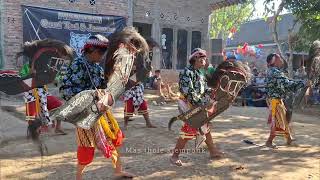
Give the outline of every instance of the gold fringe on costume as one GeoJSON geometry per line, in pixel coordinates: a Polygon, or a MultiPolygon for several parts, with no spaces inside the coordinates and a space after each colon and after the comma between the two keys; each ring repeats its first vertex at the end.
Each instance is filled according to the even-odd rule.
{"type": "Polygon", "coordinates": [[[118,133],[120,129],[118,124],[116,120],[110,111],[107,111],[106,114],[101,116],[99,120],[103,128],[106,135],[113,140],[115,140],[117,137],[117,133],[118,133]],[[110,123],[112,127],[112,131],[109,124],[110,123]],[[109,121],[111,122],[107,122],[107,118],[109,121]]]}
{"type": "Polygon", "coordinates": [[[40,111],[40,107],[41,109],[40,104],[40,99],[37,89],[34,89],[32,90],[36,100],[35,99],[36,107],[36,114],[38,115],[40,111]]]}
{"type": "Polygon", "coordinates": [[[25,103],[26,111],[26,121],[31,121],[35,120],[36,116],[38,116],[39,115],[41,111],[40,110],[41,106],[40,108],[40,99],[37,89],[33,89],[32,91],[35,98],[35,107],[34,111],[36,112],[30,112],[31,110],[29,108],[29,104],[30,102],[25,103]]]}
{"type": "MultiPolygon", "coordinates": [[[[117,137],[118,132],[119,134],[120,128],[117,121],[114,117],[112,113],[109,111],[107,111],[106,114],[100,117],[99,122],[102,126],[107,137],[109,137],[113,140],[115,140],[119,137],[117,137]],[[112,129],[110,129],[110,127],[109,122],[111,125],[112,129]],[[110,121],[108,122],[107,123],[107,118],[110,121]]],[[[112,151],[112,155],[111,157],[113,166],[115,167],[116,163],[118,159],[119,154],[118,154],[117,150],[113,150],[115,151],[112,151]]]]}

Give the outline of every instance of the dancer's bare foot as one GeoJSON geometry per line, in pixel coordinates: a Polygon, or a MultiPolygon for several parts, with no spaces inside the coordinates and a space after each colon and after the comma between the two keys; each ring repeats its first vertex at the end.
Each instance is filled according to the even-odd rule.
{"type": "Polygon", "coordinates": [[[216,159],[224,158],[226,155],[226,153],[218,150],[219,149],[215,149],[215,151],[214,149],[210,155],[210,158],[211,160],[216,159]]]}
{"type": "Polygon", "coordinates": [[[296,139],[288,138],[287,141],[287,146],[292,146],[297,147],[300,145],[294,142],[295,140],[296,142],[296,139]]]}
{"type": "Polygon", "coordinates": [[[55,133],[59,135],[66,135],[68,134],[61,129],[55,129],[55,133]]]}
{"type": "Polygon", "coordinates": [[[132,179],[136,176],[134,174],[122,171],[122,172],[114,174],[115,178],[118,179],[132,179]]]}
{"type": "Polygon", "coordinates": [[[180,167],[183,166],[182,161],[177,157],[172,157],[171,156],[170,161],[172,164],[180,167]]]}
{"type": "Polygon", "coordinates": [[[287,145],[291,145],[293,141],[291,137],[288,137],[287,140],[287,145]]]}
{"type": "Polygon", "coordinates": [[[275,144],[271,142],[266,141],[268,142],[266,142],[266,147],[272,148],[273,149],[277,149],[277,148],[276,144],[275,144]]]}

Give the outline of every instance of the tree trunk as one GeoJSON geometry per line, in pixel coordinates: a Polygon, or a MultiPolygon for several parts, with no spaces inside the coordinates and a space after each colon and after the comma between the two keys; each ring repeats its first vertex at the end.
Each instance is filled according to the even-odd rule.
{"type": "Polygon", "coordinates": [[[289,76],[290,77],[292,78],[293,76],[293,51],[294,47],[293,47],[295,42],[294,38],[294,34],[293,32],[295,27],[298,22],[298,20],[294,20],[294,22],[291,28],[289,29],[288,30],[288,43],[289,53],[290,53],[288,62],[289,76]]]}
{"type": "MultiPolygon", "coordinates": [[[[283,59],[285,63],[288,67],[289,76],[290,75],[292,75],[292,63],[292,59],[289,58],[289,60],[288,60],[286,55],[282,50],[281,46],[281,42],[279,40],[278,31],[277,33],[277,28],[278,18],[283,9],[285,5],[285,0],[282,0],[277,10],[272,18],[272,34],[274,42],[277,44],[278,50],[282,59],[283,59]],[[287,62],[290,61],[291,61],[291,62],[287,62]]],[[[291,57],[292,58],[293,58],[293,56],[291,57]]]]}
{"type": "Polygon", "coordinates": [[[288,31],[288,45],[290,56],[289,54],[289,59],[287,65],[288,65],[288,69],[289,77],[292,78],[293,76],[293,51],[292,42],[293,44],[292,40],[293,34],[292,36],[292,31],[290,28],[288,31]]]}

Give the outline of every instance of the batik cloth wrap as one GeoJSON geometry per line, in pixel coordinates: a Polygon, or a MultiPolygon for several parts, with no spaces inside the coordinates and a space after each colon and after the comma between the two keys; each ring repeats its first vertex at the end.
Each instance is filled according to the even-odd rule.
{"type": "Polygon", "coordinates": [[[27,121],[31,121],[35,120],[35,118],[40,116],[41,115],[43,116],[46,122],[44,123],[48,124],[50,121],[49,116],[49,112],[47,106],[47,98],[48,94],[45,88],[37,88],[33,89],[28,91],[29,92],[24,92],[24,96],[26,107],[26,119],[27,121]]]}
{"type": "Polygon", "coordinates": [[[270,113],[268,121],[268,123],[271,127],[275,127],[275,135],[289,137],[291,134],[290,130],[289,123],[286,118],[286,114],[287,110],[284,104],[283,100],[279,99],[267,99],[267,102],[269,107],[270,113]]]}
{"type": "Polygon", "coordinates": [[[47,89],[46,86],[43,88],[36,88],[24,93],[24,97],[26,106],[26,121],[31,121],[35,120],[35,118],[40,116],[45,117],[41,119],[44,120],[47,125],[52,123],[49,117],[49,112],[54,110],[59,107],[63,104],[61,100],[60,100],[56,97],[49,94],[47,89]]]}
{"type": "Polygon", "coordinates": [[[141,83],[139,83],[125,92],[124,95],[125,106],[124,109],[124,116],[127,117],[131,117],[135,114],[142,115],[149,113],[148,112],[147,102],[144,99],[144,85],[141,83]]]}
{"type": "Polygon", "coordinates": [[[92,128],[88,130],[80,128],[76,128],[76,136],[78,147],[78,158],[79,164],[86,165],[92,162],[94,154],[94,149],[96,148],[107,158],[111,158],[114,168],[118,159],[117,147],[121,146],[124,138],[122,131],[120,129],[118,124],[111,111],[107,111],[104,115],[103,114],[92,128]]]}
{"type": "MultiPolygon", "coordinates": [[[[184,69],[184,71],[180,73],[179,78],[179,89],[182,95],[178,101],[178,107],[181,112],[185,112],[189,110],[193,106],[200,105],[204,105],[210,101],[210,97],[211,89],[207,85],[204,75],[200,71],[195,69],[191,66],[189,66],[184,69]]],[[[199,145],[205,140],[205,134],[210,133],[210,129],[207,123],[200,128],[201,130],[194,128],[189,125],[185,123],[181,129],[180,137],[184,139],[195,139],[193,138],[201,139],[199,145]]]]}

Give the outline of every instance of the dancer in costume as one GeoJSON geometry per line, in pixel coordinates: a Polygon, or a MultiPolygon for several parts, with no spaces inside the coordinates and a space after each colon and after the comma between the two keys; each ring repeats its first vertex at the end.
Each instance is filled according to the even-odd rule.
{"type": "Polygon", "coordinates": [[[134,86],[127,90],[124,94],[124,129],[128,130],[127,129],[128,122],[130,117],[133,117],[134,114],[140,115],[144,115],[143,116],[146,122],[146,126],[149,128],[156,128],[156,126],[152,125],[152,124],[149,117],[147,100],[146,102],[144,99],[144,93],[143,95],[144,89],[144,85],[141,83],[137,83],[131,80],[130,82],[130,79],[128,84],[132,84],[134,86]]]}
{"type": "Polygon", "coordinates": [[[281,70],[284,63],[283,62],[278,54],[270,54],[267,58],[268,69],[267,76],[267,95],[268,97],[267,101],[269,105],[270,113],[268,121],[268,125],[269,123],[271,128],[270,131],[270,135],[266,143],[266,146],[274,148],[277,146],[273,143],[273,139],[278,135],[282,135],[286,138],[288,146],[292,143],[292,138],[290,130],[289,123],[286,116],[287,111],[284,104],[284,99],[288,94],[290,92],[295,92],[299,89],[305,86],[305,84],[310,85],[310,82],[305,83],[301,81],[294,81],[288,78],[281,70]]]}
{"type": "MultiPolygon", "coordinates": [[[[92,162],[94,155],[95,148],[98,148],[107,159],[111,157],[113,165],[115,169],[115,176],[131,178],[134,176],[121,170],[123,169],[120,161],[120,156],[118,148],[122,143],[124,137],[119,127],[117,122],[107,107],[112,105],[114,101],[111,95],[103,93],[103,90],[96,94],[102,94],[98,96],[104,100],[97,105],[100,112],[104,112],[92,128],[87,130],[79,127],[76,128],[77,143],[78,145],[77,156],[78,160],[77,175],[78,180],[82,179],[83,172],[86,166],[92,162]]],[[[62,85],[60,89],[65,100],[67,100],[79,93],[85,90],[97,89],[106,89],[106,83],[103,68],[98,64],[102,59],[107,50],[108,44],[108,40],[104,37],[100,35],[90,36],[83,48],[83,55],[75,60],[68,69],[66,74],[63,78],[62,85]]],[[[111,66],[106,68],[113,67],[111,66]]]]}
{"type": "MultiPolygon", "coordinates": [[[[54,109],[60,106],[61,102],[53,96],[48,96],[45,85],[52,83],[64,64],[69,62],[72,58],[73,54],[72,48],[60,41],[52,39],[45,39],[41,40],[37,40],[30,42],[25,42],[22,47],[20,52],[16,54],[17,61],[20,56],[23,56],[27,58],[28,62],[21,71],[20,73],[13,71],[4,71],[0,72],[1,75],[0,80],[0,91],[1,91],[9,95],[15,95],[26,92],[25,94],[26,106],[26,114],[28,122],[28,134],[32,139],[34,143],[38,145],[41,155],[47,150],[46,145],[42,142],[44,142],[40,135],[41,129],[41,125],[43,130],[47,129],[48,125],[52,123],[49,117],[49,110],[54,109]]],[[[57,122],[56,132],[60,134],[65,134],[61,129],[59,122],[57,122]]]]}
{"type": "MultiPolygon", "coordinates": [[[[189,110],[193,106],[200,105],[204,105],[210,101],[210,95],[212,91],[207,85],[204,75],[200,71],[200,69],[205,67],[207,56],[205,51],[199,48],[195,48],[192,52],[191,56],[189,58],[190,66],[186,67],[183,72],[180,73],[179,78],[179,88],[182,96],[178,102],[180,112],[185,112],[189,110]]],[[[204,140],[208,147],[211,159],[212,158],[222,157],[223,153],[219,151],[213,142],[212,136],[211,136],[209,124],[205,123],[199,130],[185,123],[181,129],[181,135],[178,140],[172,156],[170,159],[171,163],[172,163],[178,166],[182,166],[182,163],[179,157],[180,152],[183,150],[187,142],[192,139],[196,138],[200,142],[196,144],[200,145],[204,140]]]]}
{"type": "MultiPolygon", "coordinates": [[[[26,119],[28,122],[28,132],[32,139],[39,144],[41,154],[43,154],[43,148],[42,140],[39,139],[41,126],[43,130],[47,129],[49,124],[53,124],[49,117],[49,112],[57,108],[62,105],[62,102],[57,98],[48,94],[48,91],[46,85],[53,82],[58,72],[60,72],[62,66],[67,63],[72,59],[73,52],[71,47],[60,41],[51,39],[44,39],[42,40],[37,40],[30,42],[25,42],[22,47],[21,51],[17,53],[17,59],[21,56],[27,57],[28,61],[23,67],[17,76],[12,76],[2,80],[1,90],[9,94],[17,94],[23,92],[26,104],[26,119]]],[[[61,130],[61,121],[57,121],[55,132],[58,134],[67,134],[61,130]]]]}
{"type": "MultiPolygon", "coordinates": [[[[54,123],[50,120],[49,116],[49,112],[54,110],[59,107],[63,104],[58,98],[49,94],[48,91],[47,86],[36,88],[35,88],[26,92],[24,92],[24,96],[26,107],[26,120],[30,126],[34,120],[39,117],[42,117],[44,120],[44,127],[48,126],[48,125],[54,123]]],[[[20,71],[19,74],[22,78],[27,76],[30,75],[30,69],[29,64],[25,64],[20,71]]],[[[59,120],[58,119],[54,125],[55,127],[55,133],[58,134],[62,135],[66,135],[66,133],[62,130],[61,125],[61,121],[59,120]]],[[[35,135],[31,134],[30,134],[32,138],[35,135]]],[[[28,132],[32,133],[31,131],[28,132]]]]}
{"type": "MultiPolygon", "coordinates": [[[[148,75],[152,70],[151,62],[149,56],[147,56],[143,53],[138,52],[136,55],[136,59],[134,64],[135,64],[131,71],[135,73],[133,76],[136,80],[129,79],[128,83],[126,85],[126,90],[123,94],[124,100],[124,129],[127,130],[128,122],[129,121],[131,116],[132,118],[134,114],[139,115],[143,115],[144,118],[146,122],[146,126],[149,128],[156,128],[156,126],[152,125],[151,121],[150,120],[148,109],[148,105],[147,101],[144,100],[144,84],[147,80],[146,75],[148,75]]],[[[149,49],[151,49],[157,45],[153,40],[146,41],[149,49]]]]}

